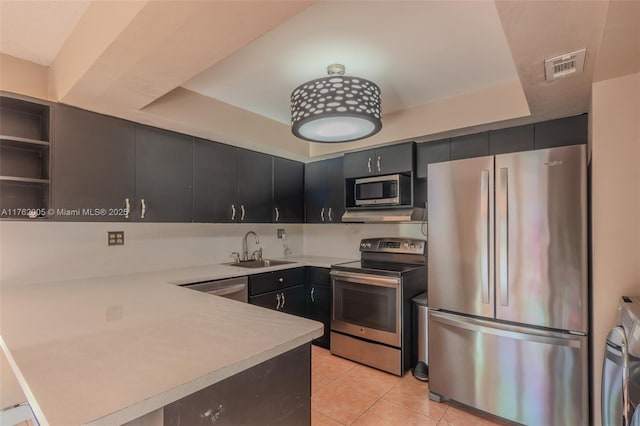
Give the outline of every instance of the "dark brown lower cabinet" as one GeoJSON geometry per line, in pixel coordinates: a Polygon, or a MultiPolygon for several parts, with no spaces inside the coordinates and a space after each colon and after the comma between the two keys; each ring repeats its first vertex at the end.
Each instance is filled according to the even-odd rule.
{"type": "Polygon", "coordinates": [[[203,425],[230,426],[245,425],[302,426],[311,424],[311,359],[310,344],[307,343],[228,378],[164,407],[164,426],[189,425],[203,425]]]}
{"type": "Polygon", "coordinates": [[[306,267],[306,282],[305,289],[307,301],[307,318],[324,323],[324,335],[314,340],[313,343],[328,349],[330,345],[331,310],[332,298],[332,293],[330,275],[330,269],[326,268],[312,267],[306,267]]]}
{"type": "Polygon", "coordinates": [[[280,290],[273,291],[250,297],[249,303],[259,306],[299,316],[306,316],[306,293],[304,285],[298,285],[280,290]]]}

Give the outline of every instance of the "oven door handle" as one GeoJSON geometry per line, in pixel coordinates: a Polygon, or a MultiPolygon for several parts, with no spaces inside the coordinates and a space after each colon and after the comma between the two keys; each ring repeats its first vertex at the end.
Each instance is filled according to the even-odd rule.
{"type": "Polygon", "coordinates": [[[341,281],[379,286],[388,287],[397,287],[401,282],[401,278],[384,276],[371,274],[366,274],[354,273],[339,271],[331,271],[330,274],[334,279],[340,279],[341,281]]]}

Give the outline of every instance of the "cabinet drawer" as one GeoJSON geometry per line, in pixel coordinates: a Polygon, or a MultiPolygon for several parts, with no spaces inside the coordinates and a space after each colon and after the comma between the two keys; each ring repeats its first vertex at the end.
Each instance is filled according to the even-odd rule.
{"type": "Polygon", "coordinates": [[[303,284],[305,279],[304,268],[297,268],[270,272],[259,274],[249,276],[249,292],[250,296],[293,286],[303,284]]]}
{"type": "Polygon", "coordinates": [[[306,280],[308,284],[324,286],[330,286],[330,269],[326,268],[314,267],[306,267],[306,280]]]}

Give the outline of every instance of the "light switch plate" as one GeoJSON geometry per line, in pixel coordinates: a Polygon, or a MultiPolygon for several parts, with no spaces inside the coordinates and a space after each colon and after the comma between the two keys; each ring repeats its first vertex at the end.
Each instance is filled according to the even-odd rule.
{"type": "Polygon", "coordinates": [[[285,229],[277,229],[277,238],[280,239],[286,239],[286,236],[285,229]]]}
{"type": "Polygon", "coordinates": [[[124,231],[108,231],[108,246],[123,245],[124,245],[124,231]]]}

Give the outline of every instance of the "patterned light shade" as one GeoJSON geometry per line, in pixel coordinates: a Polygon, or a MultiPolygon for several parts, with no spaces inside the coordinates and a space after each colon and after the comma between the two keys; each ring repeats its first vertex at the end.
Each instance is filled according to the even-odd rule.
{"type": "Polygon", "coordinates": [[[344,142],[362,139],[378,133],[382,127],[381,118],[381,103],[380,88],[374,83],[363,78],[344,76],[344,66],[337,64],[328,66],[328,76],[309,81],[298,86],[291,94],[291,109],[292,133],[296,136],[303,139],[316,142],[344,142]]]}

